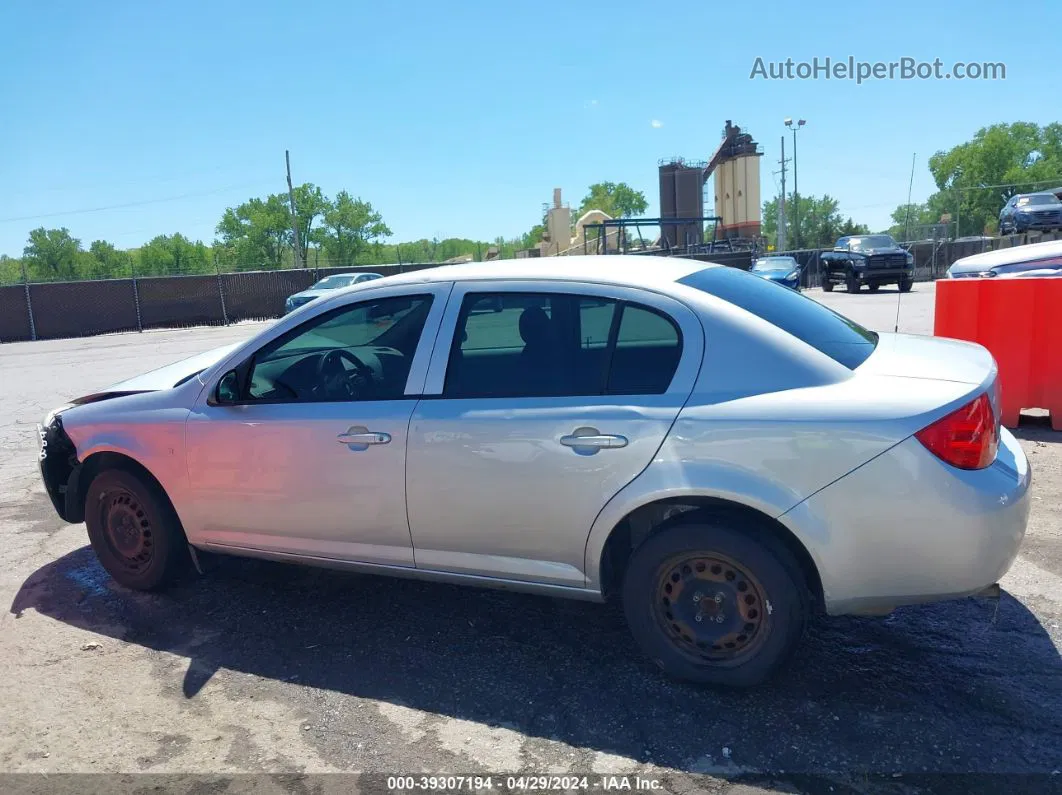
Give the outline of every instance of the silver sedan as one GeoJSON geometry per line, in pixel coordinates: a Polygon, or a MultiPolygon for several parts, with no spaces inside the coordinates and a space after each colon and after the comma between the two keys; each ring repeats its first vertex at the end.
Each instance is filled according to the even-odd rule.
{"type": "Polygon", "coordinates": [[[161,588],[207,551],[593,600],[621,597],[635,642],[667,674],[693,681],[741,686],[762,682],[788,657],[811,613],[881,613],[900,605],[969,596],[991,588],[1012,563],[1026,529],[1030,467],[1016,440],[1000,426],[996,363],[983,347],[954,340],[872,333],[802,295],[735,269],[681,259],[616,256],[458,265],[381,279],[342,290],[300,308],[244,343],[204,354],[78,399],[48,415],[41,427],[41,473],[56,510],[66,522],[84,522],[98,559],[118,583],[134,589],[161,588]]]}

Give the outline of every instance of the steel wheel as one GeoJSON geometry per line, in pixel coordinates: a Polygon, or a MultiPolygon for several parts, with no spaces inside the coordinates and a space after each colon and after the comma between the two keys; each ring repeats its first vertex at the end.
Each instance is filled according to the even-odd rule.
{"type": "Polygon", "coordinates": [[[154,549],[153,529],[147,513],[135,495],[124,489],[115,489],[105,493],[100,502],[100,524],[104,530],[104,539],[116,562],[131,573],[143,573],[151,565],[154,549]]]}
{"type": "Polygon", "coordinates": [[[728,557],[715,553],[706,552],[672,558],[660,568],[657,575],[655,617],[660,628],[677,651],[695,663],[723,665],[739,664],[742,660],[755,654],[766,638],[768,631],[764,590],[757,579],[728,557]]]}

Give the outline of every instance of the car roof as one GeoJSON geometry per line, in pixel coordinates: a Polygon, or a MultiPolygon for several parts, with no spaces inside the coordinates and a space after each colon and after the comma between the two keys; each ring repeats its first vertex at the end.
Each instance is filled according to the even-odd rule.
{"type": "Polygon", "coordinates": [[[687,258],[632,255],[580,255],[540,258],[527,258],[447,265],[385,277],[390,284],[403,283],[415,284],[454,281],[499,281],[503,280],[596,282],[617,285],[649,288],[666,285],[705,268],[724,266],[687,258]]]}
{"type": "Polygon", "coordinates": [[[1000,249],[967,256],[956,261],[951,267],[962,266],[977,266],[990,267],[1013,264],[1049,258],[1062,255],[1062,240],[1055,240],[1000,249]]]}
{"type": "Polygon", "coordinates": [[[1055,194],[1049,191],[1039,191],[1027,193],[1018,194],[1013,198],[1022,198],[1036,196],[1050,196],[1053,198],[1058,198],[1055,194]]]}

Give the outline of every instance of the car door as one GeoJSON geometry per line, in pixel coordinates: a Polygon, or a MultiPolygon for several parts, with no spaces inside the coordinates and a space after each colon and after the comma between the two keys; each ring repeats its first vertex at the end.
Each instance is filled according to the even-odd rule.
{"type": "Polygon", "coordinates": [[[493,282],[455,284],[429,370],[424,396],[413,413],[408,441],[407,502],[417,568],[582,588],[585,542],[595,517],[610,498],[649,465],[694,385],[702,357],[703,331],[693,311],[669,297],[638,290],[592,284],[493,282]]]}
{"type": "Polygon", "coordinates": [[[266,342],[205,389],[186,424],[186,449],[190,491],[189,538],[205,546],[412,567],[413,557],[405,506],[406,433],[416,397],[421,391],[450,283],[392,287],[356,292],[343,301],[330,301],[306,321],[266,342]]]}

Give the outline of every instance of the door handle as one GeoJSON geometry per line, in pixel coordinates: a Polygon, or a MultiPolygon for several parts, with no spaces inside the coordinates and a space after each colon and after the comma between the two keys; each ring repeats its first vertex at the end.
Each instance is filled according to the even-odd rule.
{"type": "Polygon", "coordinates": [[[350,446],[353,449],[363,449],[369,445],[375,445],[388,444],[391,440],[391,435],[384,432],[376,432],[367,430],[364,426],[356,426],[341,434],[336,437],[339,443],[350,446]]]}
{"type": "Polygon", "coordinates": [[[622,435],[600,434],[596,433],[583,435],[576,432],[575,434],[565,435],[560,438],[560,444],[567,447],[580,448],[613,449],[622,448],[628,446],[628,439],[622,435]]]}

